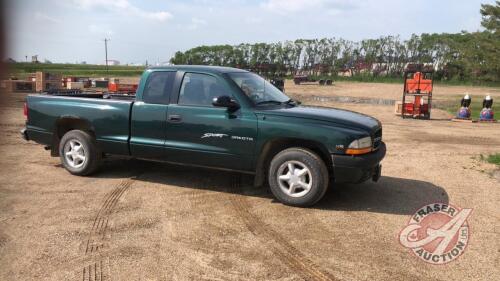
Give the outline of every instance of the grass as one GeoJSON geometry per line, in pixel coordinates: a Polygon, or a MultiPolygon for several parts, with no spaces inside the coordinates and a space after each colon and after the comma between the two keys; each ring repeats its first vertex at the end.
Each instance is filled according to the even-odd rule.
{"type": "Polygon", "coordinates": [[[492,154],[487,157],[486,160],[488,162],[492,164],[496,164],[496,165],[500,166],[500,153],[495,153],[497,154],[492,154]]]}
{"type": "Polygon", "coordinates": [[[489,155],[486,157],[482,154],[480,155],[480,159],[489,163],[494,164],[498,166],[500,166],[500,153],[497,153],[489,155]]]}
{"type": "MultiPolygon", "coordinates": [[[[448,100],[442,101],[434,101],[433,104],[434,107],[440,109],[444,110],[455,116],[460,108],[460,102],[462,98],[462,96],[457,96],[453,98],[448,100]]],[[[472,100],[470,107],[471,111],[471,118],[474,119],[479,119],[479,116],[482,109],[483,96],[471,96],[472,100]]]]}
{"type": "Polygon", "coordinates": [[[38,71],[41,71],[66,75],[98,77],[107,76],[105,75],[113,76],[137,76],[141,75],[145,68],[144,66],[109,66],[109,72],[106,71],[106,66],[102,65],[78,64],[52,64],[40,63],[36,64],[30,63],[14,63],[8,65],[9,70],[12,74],[20,77],[24,77],[31,73],[38,71]]]}
{"type": "Polygon", "coordinates": [[[398,77],[394,77],[378,76],[379,77],[368,75],[359,75],[357,76],[348,77],[340,76],[334,78],[334,81],[338,81],[357,82],[364,82],[381,83],[385,83],[402,84],[403,79],[398,77]]]}
{"type": "MultiPolygon", "coordinates": [[[[16,75],[22,78],[28,74],[38,71],[42,71],[67,75],[81,76],[98,77],[106,76],[107,73],[104,65],[78,64],[60,64],[56,63],[52,64],[40,63],[37,64],[22,62],[7,64],[12,74],[16,75]]],[[[375,76],[367,74],[361,74],[350,77],[345,77],[339,76],[333,77],[321,76],[321,75],[313,77],[317,79],[331,79],[335,81],[365,82],[382,83],[388,83],[403,84],[403,77],[379,76],[375,76]]],[[[145,68],[144,66],[127,66],[122,65],[118,66],[109,66],[109,76],[137,76],[141,75],[145,68]]],[[[445,81],[435,80],[436,85],[478,86],[495,87],[500,87],[500,82],[470,81],[451,80],[445,81]]],[[[286,78],[293,79],[291,75],[286,78]]]]}

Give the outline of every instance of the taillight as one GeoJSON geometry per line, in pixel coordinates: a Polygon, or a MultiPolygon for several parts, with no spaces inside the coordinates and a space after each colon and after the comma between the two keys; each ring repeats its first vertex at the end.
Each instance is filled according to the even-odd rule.
{"type": "Polygon", "coordinates": [[[27,121],[28,119],[28,107],[26,101],[24,104],[23,112],[24,116],[26,119],[27,121]]]}

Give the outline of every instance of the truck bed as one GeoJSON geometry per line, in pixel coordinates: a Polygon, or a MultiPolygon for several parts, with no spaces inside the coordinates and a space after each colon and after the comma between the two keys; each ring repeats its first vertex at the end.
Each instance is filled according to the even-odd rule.
{"type": "Polygon", "coordinates": [[[69,119],[73,120],[77,119],[79,123],[88,125],[96,135],[96,140],[103,150],[113,154],[129,155],[128,141],[130,136],[130,116],[132,106],[135,100],[135,96],[122,96],[94,93],[81,93],[79,94],[38,94],[28,95],[27,102],[29,109],[29,116],[27,124],[27,128],[30,132],[30,139],[43,144],[50,145],[55,137],[62,137],[60,134],[61,126],[64,130],[64,121],[69,119]]]}

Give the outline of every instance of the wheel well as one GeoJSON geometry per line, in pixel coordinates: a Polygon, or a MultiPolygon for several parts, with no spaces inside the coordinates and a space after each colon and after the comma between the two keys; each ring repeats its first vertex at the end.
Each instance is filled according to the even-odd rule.
{"type": "Polygon", "coordinates": [[[95,138],[95,134],[93,129],[91,125],[87,120],[77,118],[68,117],[64,118],[60,118],[56,123],[54,132],[53,137],[53,142],[51,148],[51,156],[59,156],[59,150],[58,152],[59,143],[62,137],[68,132],[72,130],[79,130],[84,131],[88,133],[95,138]]]}
{"type": "Polygon", "coordinates": [[[288,138],[282,138],[269,141],[264,145],[262,149],[256,164],[256,173],[254,185],[257,186],[261,186],[265,182],[268,168],[273,157],[281,151],[293,147],[299,147],[308,149],[312,151],[318,155],[324,162],[331,176],[333,172],[333,167],[331,158],[329,153],[325,146],[320,143],[314,141],[302,139],[288,138]]]}

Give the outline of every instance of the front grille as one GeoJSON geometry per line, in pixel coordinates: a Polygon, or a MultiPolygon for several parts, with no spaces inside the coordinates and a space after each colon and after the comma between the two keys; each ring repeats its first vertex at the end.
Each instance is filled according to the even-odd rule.
{"type": "Polygon", "coordinates": [[[378,128],[372,136],[373,140],[373,148],[374,150],[378,149],[381,144],[382,140],[382,128],[378,128]]]}

